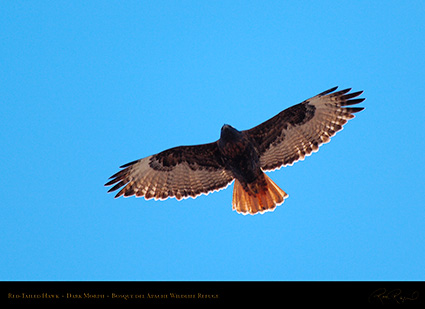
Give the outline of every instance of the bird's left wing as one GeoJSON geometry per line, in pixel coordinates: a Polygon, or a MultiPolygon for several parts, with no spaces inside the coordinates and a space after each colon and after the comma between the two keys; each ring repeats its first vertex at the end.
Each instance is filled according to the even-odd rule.
{"type": "Polygon", "coordinates": [[[334,92],[338,87],[334,87],[315,96],[303,102],[293,106],[283,111],[274,117],[259,125],[249,130],[245,131],[251,139],[259,152],[261,168],[266,171],[276,169],[286,165],[291,165],[298,160],[302,160],[313,152],[317,151],[321,144],[329,142],[331,137],[337,132],[341,130],[343,125],[350,119],[355,117],[353,114],[364,109],[357,107],[346,107],[362,102],[364,98],[353,99],[360,95],[363,91],[349,93],[350,89],[334,92]]]}
{"type": "Polygon", "coordinates": [[[231,172],[225,169],[218,149],[217,142],[207,144],[191,146],[182,146],[169,149],[162,152],[121,166],[122,170],[110,177],[110,181],[105,186],[115,185],[108,192],[114,191],[120,189],[115,197],[124,196],[143,196],[147,199],[165,199],[169,197],[175,197],[178,199],[189,197],[194,197],[224,188],[233,181],[233,176],[231,172]]]}

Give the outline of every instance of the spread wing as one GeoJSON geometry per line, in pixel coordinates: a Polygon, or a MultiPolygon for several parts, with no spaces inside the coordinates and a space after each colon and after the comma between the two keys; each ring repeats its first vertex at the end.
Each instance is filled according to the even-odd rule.
{"type": "Polygon", "coordinates": [[[182,146],[169,149],[162,152],[121,166],[122,170],[110,177],[112,180],[105,184],[105,186],[115,185],[107,192],[111,192],[120,189],[115,197],[124,196],[143,196],[147,199],[165,199],[169,197],[175,197],[179,200],[188,197],[194,197],[224,188],[233,181],[233,176],[231,172],[225,169],[218,149],[217,142],[213,143],[193,146],[182,146]]]}
{"type": "Polygon", "coordinates": [[[273,170],[286,165],[291,165],[298,160],[302,160],[313,152],[316,152],[321,144],[329,142],[331,137],[341,130],[343,126],[349,119],[354,118],[353,114],[364,109],[357,107],[345,107],[357,104],[365,100],[362,98],[353,99],[360,95],[363,91],[349,93],[350,89],[334,92],[338,87],[334,87],[311,98],[287,109],[265,122],[249,130],[245,131],[251,138],[259,151],[260,157],[260,165],[263,170],[273,170]]]}

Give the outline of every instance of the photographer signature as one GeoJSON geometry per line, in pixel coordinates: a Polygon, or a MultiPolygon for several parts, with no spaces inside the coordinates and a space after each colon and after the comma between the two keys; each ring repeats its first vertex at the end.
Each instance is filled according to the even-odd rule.
{"type": "Polygon", "coordinates": [[[419,296],[419,292],[415,291],[410,294],[403,294],[402,290],[400,289],[396,289],[388,290],[384,288],[380,288],[371,293],[369,297],[369,302],[371,303],[375,302],[379,302],[383,304],[395,303],[396,304],[402,304],[407,302],[412,301],[418,300],[419,296]]]}

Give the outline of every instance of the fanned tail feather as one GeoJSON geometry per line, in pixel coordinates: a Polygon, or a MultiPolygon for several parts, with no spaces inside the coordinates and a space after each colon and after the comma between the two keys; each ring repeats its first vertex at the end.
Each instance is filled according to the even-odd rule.
{"type": "Polygon", "coordinates": [[[263,174],[265,181],[257,181],[252,184],[248,184],[245,189],[239,180],[235,179],[233,194],[232,208],[238,212],[244,214],[244,215],[249,214],[253,215],[259,212],[261,214],[267,211],[273,211],[276,207],[284,202],[284,199],[289,196],[280,188],[265,174],[263,174]]]}

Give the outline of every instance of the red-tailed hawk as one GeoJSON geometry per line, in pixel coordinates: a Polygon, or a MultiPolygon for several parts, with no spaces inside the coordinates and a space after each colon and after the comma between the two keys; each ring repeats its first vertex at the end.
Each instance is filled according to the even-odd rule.
{"type": "Polygon", "coordinates": [[[249,130],[239,131],[229,125],[224,125],[221,129],[220,139],[212,143],[192,146],[180,146],[122,165],[124,169],[113,175],[105,186],[114,185],[108,192],[120,189],[115,197],[135,195],[147,199],[165,199],[169,197],[182,198],[193,197],[222,189],[235,180],[232,206],[238,213],[253,214],[272,211],[289,196],[273,182],[264,172],[274,170],[301,160],[317,150],[321,144],[329,142],[331,137],[350,119],[354,117],[354,113],[361,111],[362,107],[345,107],[363,102],[364,98],[357,98],[363,91],[349,93],[350,89],[335,92],[337,86],[283,111],[267,121],[249,130]]]}

